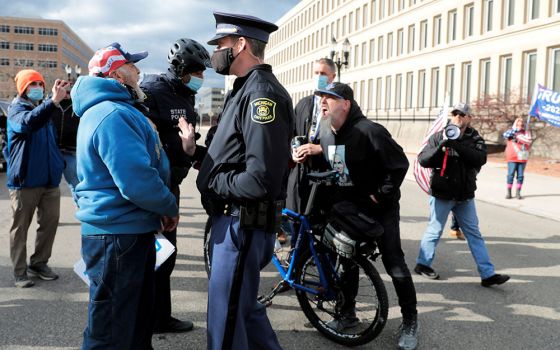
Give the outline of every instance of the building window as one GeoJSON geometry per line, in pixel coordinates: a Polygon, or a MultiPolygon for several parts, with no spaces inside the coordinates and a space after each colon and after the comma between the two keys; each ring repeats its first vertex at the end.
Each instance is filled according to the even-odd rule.
{"type": "Polygon", "coordinates": [[[355,15],[354,30],[358,30],[361,29],[361,14],[360,9],[356,9],[355,11],[355,15]]]}
{"type": "Polygon", "coordinates": [[[505,26],[510,26],[514,24],[515,18],[515,1],[517,0],[504,0],[504,22],[505,26]]]}
{"type": "Polygon", "coordinates": [[[412,93],[413,95],[413,72],[408,72],[406,76],[406,95],[405,108],[409,109],[412,108],[413,98],[412,93]]]}
{"type": "Polygon", "coordinates": [[[551,81],[551,86],[552,90],[556,91],[560,91],[560,48],[556,48],[551,50],[551,56],[550,54],[551,59],[550,63],[551,81]]]}
{"type": "Polygon", "coordinates": [[[463,63],[462,70],[462,83],[461,100],[464,102],[469,102],[471,98],[470,92],[471,88],[471,80],[472,66],[471,62],[465,62],[467,63],[463,63]]]}
{"type": "Polygon", "coordinates": [[[38,50],[40,51],[47,52],[57,52],[57,45],[55,44],[39,44],[38,46],[38,50]]]}
{"type": "Polygon", "coordinates": [[[367,62],[367,57],[366,59],[367,51],[367,43],[365,42],[363,42],[361,46],[361,65],[365,65],[367,62]]]}
{"type": "Polygon", "coordinates": [[[33,27],[21,26],[14,26],[14,33],[19,34],[34,34],[34,29],[33,27]]]}
{"type": "Polygon", "coordinates": [[[370,49],[369,52],[369,62],[371,63],[375,61],[375,39],[370,39],[369,44],[370,49]]]}
{"type": "Polygon", "coordinates": [[[386,91],[385,100],[385,110],[389,110],[391,105],[391,97],[392,81],[392,77],[390,76],[386,76],[386,86],[385,93],[386,91]]]}
{"type": "Polygon", "coordinates": [[[365,80],[361,80],[363,81],[360,81],[359,101],[358,105],[359,104],[361,106],[365,105],[365,100],[364,96],[365,92],[365,80]]]}
{"type": "Polygon", "coordinates": [[[492,0],[484,0],[483,9],[483,32],[488,32],[492,30],[493,10],[493,5],[494,1],[492,0]]]}
{"type": "Polygon", "coordinates": [[[540,0],[527,0],[527,8],[528,20],[533,20],[539,18],[540,4],[540,0]]]}
{"type": "Polygon", "coordinates": [[[500,83],[501,89],[501,96],[504,102],[508,104],[511,90],[511,82],[512,60],[512,56],[501,56],[501,65],[500,69],[501,73],[500,83]]]}
{"type": "Polygon", "coordinates": [[[450,65],[446,67],[446,79],[445,90],[448,94],[449,98],[449,106],[453,106],[454,104],[454,65],[450,65]]]}
{"type": "Polygon", "coordinates": [[[418,107],[423,108],[425,107],[425,90],[426,86],[425,83],[426,71],[421,69],[418,73],[418,92],[417,97],[418,95],[418,101],[417,103],[418,107]]]}
{"type": "Polygon", "coordinates": [[[421,22],[420,23],[420,45],[419,50],[421,50],[427,47],[427,42],[428,36],[427,38],[428,32],[428,22],[429,21],[425,20],[421,22]]]}
{"type": "Polygon", "coordinates": [[[415,35],[415,27],[414,25],[410,25],[408,28],[408,40],[407,53],[410,53],[414,51],[415,35]]]}
{"type": "Polygon", "coordinates": [[[528,104],[532,98],[532,93],[535,86],[536,68],[536,64],[537,56],[536,52],[526,52],[524,55],[524,90],[524,97],[528,104]]]}
{"type": "Polygon", "coordinates": [[[354,67],[358,66],[359,58],[359,45],[355,45],[354,50],[354,67]]]}
{"type": "Polygon", "coordinates": [[[6,41],[0,41],[0,49],[10,49],[10,43],[6,41]]]}
{"type": "Polygon", "coordinates": [[[11,65],[9,63],[9,58],[0,58],[0,66],[7,66],[11,65]]]}
{"type": "Polygon", "coordinates": [[[39,67],[52,68],[57,68],[57,62],[55,61],[49,61],[40,60],[38,61],[38,65],[39,67]]]}
{"type": "Polygon", "coordinates": [[[447,39],[448,43],[452,41],[456,40],[457,20],[457,10],[453,10],[448,13],[447,39]]]}
{"type": "Polygon", "coordinates": [[[433,68],[431,74],[431,106],[436,108],[439,104],[439,68],[433,68]]]}
{"type": "Polygon", "coordinates": [[[15,66],[24,67],[32,67],[34,64],[33,60],[25,59],[14,59],[14,64],[15,66]]]}
{"type": "Polygon", "coordinates": [[[0,24],[0,32],[7,33],[11,32],[10,31],[10,27],[11,26],[2,24],[1,26],[0,24]]]}
{"type": "MultiPolygon", "coordinates": [[[[373,79],[369,79],[368,82],[368,93],[367,106],[367,110],[372,110],[373,108],[374,96],[373,83],[373,79]]],[[[366,114],[367,116],[367,111],[366,114]]]]}
{"type": "Polygon", "coordinates": [[[18,42],[14,43],[14,49],[17,50],[32,51],[33,49],[33,44],[31,43],[16,43],[18,42]]]}
{"type": "Polygon", "coordinates": [[[362,28],[365,28],[367,26],[368,18],[368,4],[365,4],[362,9],[362,28]]]}
{"type": "Polygon", "coordinates": [[[380,8],[379,9],[379,20],[382,20],[384,18],[385,14],[385,4],[386,0],[380,0],[379,3],[380,8]]]}
{"type": "Polygon", "coordinates": [[[474,33],[474,6],[473,4],[469,4],[465,6],[464,27],[464,38],[471,37],[474,33]]]}
{"type": "Polygon", "coordinates": [[[394,13],[395,5],[395,0],[387,0],[389,4],[388,9],[388,16],[390,16],[394,13]]]}
{"type": "Polygon", "coordinates": [[[560,13],[560,0],[556,0],[556,6],[555,11],[556,13],[560,13]]]}
{"type": "Polygon", "coordinates": [[[389,59],[392,57],[393,45],[393,33],[388,33],[387,36],[387,59],[389,59]]]}
{"type": "Polygon", "coordinates": [[[490,73],[491,63],[490,59],[484,59],[480,61],[480,75],[479,98],[482,99],[486,99],[489,93],[490,81],[490,73]]]}
{"type": "Polygon", "coordinates": [[[405,5],[405,0],[397,0],[399,1],[398,10],[401,11],[404,9],[405,5]]]}
{"type": "Polygon", "coordinates": [[[434,17],[433,28],[433,46],[435,46],[441,44],[441,28],[442,20],[441,15],[437,15],[439,16],[434,17]]]}
{"type": "Polygon", "coordinates": [[[40,28],[38,29],[38,33],[39,35],[50,36],[57,36],[58,34],[58,29],[54,28],[40,28]]]}
{"type": "Polygon", "coordinates": [[[378,39],[378,61],[381,61],[383,58],[383,46],[384,48],[383,41],[383,36],[379,36],[378,39]]]}
{"type": "Polygon", "coordinates": [[[376,22],[377,16],[377,1],[375,0],[371,0],[370,7],[370,23],[372,23],[376,22]]]}
{"type": "Polygon", "coordinates": [[[402,74],[398,74],[396,75],[395,88],[395,103],[394,107],[396,111],[397,110],[401,108],[401,104],[402,80],[402,74]]]}
{"type": "Polygon", "coordinates": [[[381,109],[382,95],[382,78],[380,77],[381,78],[377,78],[376,87],[376,110],[377,110],[381,109]]]}
{"type": "Polygon", "coordinates": [[[396,55],[398,56],[403,54],[404,52],[404,31],[402,28],[397,31],[397,50],[396,55]]]}

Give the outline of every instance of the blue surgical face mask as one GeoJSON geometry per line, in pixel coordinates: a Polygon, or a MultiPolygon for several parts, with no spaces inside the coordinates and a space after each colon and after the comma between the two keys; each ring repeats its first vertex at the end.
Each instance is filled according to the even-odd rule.
{"type": "Polygon", "coordinates": [[[27,96],[28,98],[33,101],[39,101],[43,99],[44,95],[44,91],[42,87],[31,87],[28,89],[27,96]]]}
{"type": "Polygon", "coordinates": [[[200,89],[203,84],[204,79],[195,76],[191,76],[191,78],[189,82],[185,84],[188,88],[195,92],[196,92],[200,89]]]}
{"type": "Polygon", "coordinates": [[[316,89],[322,90],[325,89],[328,84],[328,79],[326,75],[315,75],[315,82],[314,82],[316,89]]]}

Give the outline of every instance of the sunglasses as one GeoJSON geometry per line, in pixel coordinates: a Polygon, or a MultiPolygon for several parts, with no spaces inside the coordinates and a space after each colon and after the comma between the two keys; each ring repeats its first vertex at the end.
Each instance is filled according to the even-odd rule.
{"type": "Polygon", "coordinates": [[[462,118],[466,117],[466,114],[460,112],[456,113],[458,112],[455,112],[451,114],[454,116],[458,116],[462,118]]]}

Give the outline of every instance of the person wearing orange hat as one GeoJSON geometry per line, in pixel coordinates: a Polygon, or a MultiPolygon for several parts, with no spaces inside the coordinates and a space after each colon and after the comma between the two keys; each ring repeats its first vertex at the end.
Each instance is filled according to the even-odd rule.
{"type": "Polygon", "coordinates": [[[8,143],[8,160],[7,185],[9,189],[13,219],[10,231],[10,253],[14,268],[15,286],[23,289],[34,285],[29,275],[45,280],[56,280],[58,276],[47,264],[51,254],[59,219],[60,199],[59,185],[64,165],[64,161],[56,143],[54,127],[52,121],[53,116],[62,112],[59,104],[67,95],[66,87],[70,84],[63,80],[56,80],[52,90],[52,97],[44,99],[45,80],[39,72],[31,69],[19,71],[15,78],[18,95],[13,101],[9,109],[7,125],[8,143]],[[36,208],[38,225],[34,254],[30,256],[29,265],[27,263],[26,243],[28,230],[36,208]]]}

